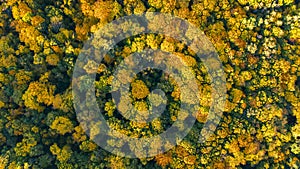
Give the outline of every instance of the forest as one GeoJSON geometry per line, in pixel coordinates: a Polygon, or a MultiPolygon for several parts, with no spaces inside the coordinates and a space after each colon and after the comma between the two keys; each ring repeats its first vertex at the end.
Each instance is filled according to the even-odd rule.
{"type": "MultiPolygon", "coordinates": [[[[201,168],[212,169],[245,169],[249,168],[276,169],[298,169],[300,165],[300,4],[299,0],[145,0],[0,0],[0,169],[73,169],[78,168],[101,169],[107,168],[118,169],[150,168],[191,169],[201,168]],[[184,19],[202,31],[214,47],[220,60],[219,65],[213,57],[207,57],[206,62],[210,63],[214,68],[223,67],[226,80],[225,107],[216,129],[205,142],[199,144],[198,139],[201,130],[208,119],[212,96],[211,78],[203,62],[196,57],[196,53],[184,43],[171,37],[155,33],[141,34],[124,39],[113,48],[99,63],[91,61],[79,63],[81,67],[80,71],[89,74],[95,74],[94,85],[94,93],[97,99],[98,106],[110,127],[123,134],[133,138],[151,137],[161,134],[184,116],[184,112],[179,111],[182,105],[191,104],[194,100],[186,98],[182,91],[194,91],[180,89],[176,79],[161,71],[154,69],[145,70],[136,74],[132,80],[129,71],[120,70],[116,75],[115,71],[123,60],[130,59],[129,55],[148,49],[158,50],[175,54],[194,74],[183,73],[185,82],[194,77],[200,94],[195,124],[181,142],[167,151],[153,156],[138,158],[123,157],[105,150],[94,141],[102,130],[96,121],[88,132],[78,119],[74,104],[73,88],[74,84],[79,91],[85,91],[89,84],[75,83],[81,79],[74,79],[73,72],[85,44],[102,27],[124,16],[142,15],[148,12],[154,12],[168,14],[184,19]],[[146,112],[150,109],[164,107],[165,111],[151,122],[143,123],[126,119],[122,117],[132,107],[142,113],[139,117],[147,117],[146,112]],[[119,86],[129,86],[128,96],[120,96],[118,104],[111,97],[112,84],[119,86]]],[[[107,144],[121,148],[126,146],[133,150],[142,145],[125,145],[107,139],[107,144]]],[[[164,23],[158,18],[155,25],[146,25],[150,27],[167,27],[169,23],[164,23]]],[[[168,62],[164,57],[157,56],[154,63],[168,62]]],[[[139,64],[133,58],[128,64],[139,64]]],[[[178,131],[186,126],[177,125],[178,131]]],[[[164,146],[156,143],[150,146],[164,146]]],[[[107,43],[100,41],[100,45],[107,43]]]]}

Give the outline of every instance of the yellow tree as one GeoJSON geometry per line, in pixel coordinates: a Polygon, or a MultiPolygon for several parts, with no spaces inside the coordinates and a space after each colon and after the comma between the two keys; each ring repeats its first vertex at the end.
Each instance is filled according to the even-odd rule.
{"type": "Polygon", "coordinates": [[[30,83],[28,88],[23,95],[22,98],[24,101],[25,106],[31,109],[36,110],[39,112],[41,112],[43,111],[45,107],[43,106],[48,106],[52,104],[54,97],[54,93],[56,86],[49,83],[48,83],[47,79],[49,75],[48,71],[46,74],[41,77],[39,81],[32,82],[30,83]]]}

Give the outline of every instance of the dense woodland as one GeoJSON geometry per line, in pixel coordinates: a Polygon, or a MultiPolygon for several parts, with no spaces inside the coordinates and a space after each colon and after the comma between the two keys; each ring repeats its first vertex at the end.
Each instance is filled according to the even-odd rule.
{"type": "MultiPolygon", "coordinates": [[[[235,0],[148,0],[56,0],[0,0],[0,152],[0,169],[55,168],[67,169],[80,168],[181,168],[293,168],[297,169],[300,165],[300,4],[298,0],[235,0]],[[157,86],[166,93],[168,100],[166,111],[159,119],[147,124],[141,124],[125,120],[119,117],[118,110],[125,111],[129,107],[121,102],[117,105],[107,96],[113,79],[113,71],[120,59],[146,48],[159,49],[178,55],[195,73],[202,97],[199,101],[199,111],[195,125],[182,142],[165,153],[146,158],[123,158],[106,151],[93,142],[86,134],[77,120],[73,105],[72,86],[72,74],[76,60],[84,44],[99,28],[120,17],[145,12],[155,12],[168,13],[185,19],[203,31],[213,44],[222,62],[226,76],[226,105],[221,121],[213,135],[204,143],[197,143],[199,132],[206,120],[210,104],[210,82],[202,62],[195,57],[195,53],[179,41],[159,34],[143,34],[126,39],[119,44],[112,53],[115,57],[105,57],[97,70],[97,76],[95,80],[96,96],[107,120],[115,129],[129,136],[140,137],[156,135],[169,128],[179,115],[180,95],[176,82],[161,72],[151,70],[138,74],[130,85],[130,99],[137,110],[149,110],[149,93],[157,86]]],[[[120,83],[129,83],[126,72],[120,72],[120,83]]],[[[159,105],[163,99],[158,95],[151,96],[159,105]]],[[[89,72],[91,65],[84,65],[83,69],[89,72]]],[[[93,135],[97,135],[98,129],[94,127],[93,135]]]]}

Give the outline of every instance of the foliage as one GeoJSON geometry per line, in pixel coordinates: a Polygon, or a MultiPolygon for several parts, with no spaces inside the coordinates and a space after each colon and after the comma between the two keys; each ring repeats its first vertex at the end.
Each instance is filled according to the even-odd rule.
{"type": "Polygon", "coordinates": [[[25,106],[31,109],[41,112],[43,111],[45,107],[42,105],[39,104],[43,104],[47,106],[48,106],[52,104],[54,98],[53,93],[54,95],[55,86],[44,82],[31,82],[29,86],[25,93],[23,94],[22,98],[24,101],[25,106]]]}
{"type": "MultiPolygon", "coordinates": [[[[200,1],[176,0],[77,0],[50,1],[28,0],[2,0],[0,4],[0,155],[0,169],[37,168],[188,168],[296,168],[300,165],[300,49],[300,6],[299,1],[285,0],[272,1],[268,0],[204,0],[200,1]],[[171,126],[180,116],[181,97],[184,93],[172,77],[157,70],[144,70],[131,79],[129,71],[121,70],[117,77],[113,77],[113,72],[120,62],[131,54],[148,48],[172,53],[194,72],[199,90],[199,108],[196,116],[197,120],[192,129],[182,142],[168,151],[154,157],[132,159],[119,157],[107,152],[91,140],[101,131],[98,123],[93,124],[88,136],[76,119],[73,103],[71,80],[74,64],[86,40],[102,26],[120,17],[133,14],[141,14],[147,11],[169,13],[188,20],[204,32],[216,49],[222,62],[226,76],[227,90],[226,105],[222,119],[213,135],[203,144],[197,143],[200,131],[208,118],[211,101],[211,83],[204,65],[184,43],[160,34],[141,34],[124,40],[115,47],[99,66],[95,61],[87,61],[82,70],[90,74],[96,73],[95,90],[99,106],[110,126],[121,133],[133,137],[150,137],[160,134],[171,126]],[[131,107],[142,113],[162,105],[166,103],[166,108],[159,117],[148,123],[138,123],[121,117],[122,113],[127,113],[131,107]],[[130,83],[130,97],[121,96],[119,100],[112,100],[109,94],[113,79],[116,78],[118,88],[130,83]],[[152,92],[157,88],[166,94],[162,96],[152,92]]],[[[146,26],[154,28],[169,28],[174,23],[165,23],[159,18],[154,18],[155,24],[146,26]]],[[[159,55],[153,60],[157,64],[163,63],[165,58],[159,55]]],[[[165,146],[158,140],[150,144],[154,147],[165,146]]],[[[208,57],[206,62],[216,67],[215,60],[208,57]]],[[[140,59],[132,59],[128,67],[138,63],[140,59]]],[[[195,77],[182,71],[186,80],[195,77]]],[[[112,143],[107,139],[108,143],[127,148],[123,143],[112,143]]],[[[131,150],[142,145],[128,145],[131,150]]],[[[86,87],[85,83],[78,86],[86,87]]]]}
{"type": "Polygon", "coordinates": [[[145,98],[149,93],[149,90],[143,81],[139,80],[134,81],[131,85],[132,89],[132,94],[134,98],[139,99],[145,98]]]}
{"type": "Polygon", "coordinates": [[[50,146],[50,150],[53,155],[56,155],[57,159],[62,163],[66,162],[71,156],[72,155],[72,151],[69,146],[65,145],[64,147],[63,145],[63,148],[58,147],[58,146],[56,143],[50,146]]]}
{"type": "Polygon", "coordinates": [[[64,134],[72,132],[73,128],[73,124],[72,124],[71,120],[65,117],[59,116],[60,117],[56,117],[54,121],[52,123],[50,127],[50,128],[55,130],[60,134],[64,135],[64,134]]]}

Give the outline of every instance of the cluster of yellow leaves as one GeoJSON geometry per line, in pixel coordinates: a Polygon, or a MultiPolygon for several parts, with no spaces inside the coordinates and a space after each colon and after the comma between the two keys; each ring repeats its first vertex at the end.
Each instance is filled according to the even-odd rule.
{"type": "Polygon", "coordinates": [[[21,42],[23,42],[27,45],[29,46],[30,50],[35,51],[33,52],[37,53],[42,50],[42,46],[45,41],[45,39],[41,33],[33,26],[20,20],[15,23],[16,30],[19,32],[19,37],[21,42]]]}
{"type": "Polygon", "coordinates": [[[30,137],[31,138],[23,138],[21,142],[17,143],[16,147],[14,149],[16,153],[17,156],[24,156],[28,155],[28,154],[31,150],[31,148],[35,146],[36,144],[37,146],[37,141],[35,139],[30,137]]]}
{"type": "Polygon", "coordinates": [[[56,66],[60,60],[59,56],[55,54],[51,54],[46,56],[46,61],[49,65],[56,66]]]}
{"type": "Polygon", "coordinates": [[[31,82],[29,86],[25,93],[23,94],[22,99],[24,100],[25,106],[31,109],[37,110],[37,111],[41,112],[44,110],[44,106],[40,105],[41,103],[47,105],[47,106],[51,105],[54,97],[53,94],[54,94],[55,86],[53,85],[40,82],[31,82]]]}
{"type": "Polygon", "coordinates": [[[17,72],[15,75],[16,80],[18,85],[27,84],[31,79],[32,72],[31,74],[31,72],[20,70],[22,71],[17,72]]]}
{"type": "Polygon", "coordinates": [[[107,115],[111,117],[113,116],[113,113],[116,107],[114,103],[111,101],[110,102],[106,102],[105,105],[105,109],[104,107],[105,111],[109,114],[107,115]]]}
{"type": "Polygon", "coordinates": [[[66,93],[61,94],[57,94],[54,96],[52,104],[53,104],[53,108],[55,109],[59,109],[63,111],[64,112],[69,112],[72,107],[72,94],[71,90],[68,89],[64,92],[66,93]]]}
{"type": "Polygon", "coordinates": [[[72,134],[74,140],[77,142],[81,142],[86,140],[87,138],[84,131],[81,126],[77,126],[73,129],[76,131],[72,134]]]}
{"type": "Polygon", "coordinates": [[[36,27],[37,26],[44,22],[46,20],[44,18],[38,15],[33,17],[32,16],[31,23],[32,25],[36,27]]]}
{"type": "Polygon", "coordinates": [[[124,2],[125,8],[122,9],[124,10],[126,14],[130,15],[131,14],[140,14],[146,11],[146,8],[143,2],[144,1],[139,1],[125,0],[124,2]]]}
{"type": "Polygon", "coordinates": [[[184,141],[183,141],[173,148],[167,152],[160,154],[156,155],[155,158],[157,164],[164,168],[174,168],[178,169],[183,168],[195,168],[200,162],[201,161],[197,161],[197,157],[194,153],[194,149],[193,148],[188,142],[184,141]]]}
{"type": "MultiPolygon", "coordinates": [[[[23,163],[25,164],[20,164],[19,162],[13,161],[7,166],[7,169],[28,169],[32,166],[27,162],[23,163]]],[[[3,169],[1,167],[3,166],[0,166],[1,169],[3,169]]]]}
{"type": "Polygon", "coordinates": [[[109,156],[111,157],[107,157],[106,159],[109,163],[109,167],[112,169],[116,169],[125,168],[125,166],[124,159],[118,156],[109,156]]]}
{"type": "Polygon", "coordinates": [[[12,161],[14,162],[11,162],[7,168],[10,169],[22,169],[21,165],[17,164],[16,161],[12,161]]]}
{"type": "Polygon", "coordinates": [[[148,109],[148,106],[146,102],[144,101],[138,101],[134,102],[134,105],[135,109],[142,113],[143,112],[145,112],[146,113],[148,109]]]}
{"type": "Polygon", "coordinates": [[[0,102],[0,108],[4,107],[5,105],[5,103],[1,101],[0,102]]]}
{"type": "Polygon", "coordinates": [[[176,101],[180,99],[180,95],[181,95],[180,89],[178,85],[176,85],[175,84],[174,89],[171,94],[171,96],[175,99],[173,100],[177,100],[176,101]]]}
{"type": "Polygon", "coordinates": [[[92,26],[95,25],[95,21],[92,19],[87,19],[85,20],[81,23],[77,23],[76,26],[75,31],[78,39],[81,40],[86,40],[87,36],[86,36],[92,26]]]}
{"type": "Polygon", "coordinates": [[[284,5],[288,5],[294,2],[293,0],[279,0],[278,2],[274,3],[274,1],[270,0],[249,0],[251,1],[243,0],[238,0],[239,3],[243,5],[248,5],[255,9],[259,8],[268,7],[266,8],[274,7],[278,7],[284,5]]]}
{"type": "MultiPolygon", "coordinates": [[[[77,25],[76,28],[76,32],[78,32],[80,36],[81,35],[86,35],[87,31],[91,30],[93,32],[97,31],[104,24],[111,21],[114,17],[118,15],[121,7],[121,5],[115,1],[110,0],[106,1],[102,0],[98,0],[94,2],[92,2],[85,0],[80,0],[80,7],[82,11],[83,14],[87,16],[92,18],[92,17],[96,18],[100,20],[101,21],[97,23],[95,22],[91,22],[87,23],[87,22],[82,25],[77,25]]],[[[81,39],[84,37],[80,37],[81,39]]]]}
{"type": "Polygon", "coordinates": [[[22,19],[28,15],[32,12],[31,8],[29,8],[27,4],[23,2],[19,2],[18,5],[14,5],[12,8],[12,12],[13,16],[15,19],[19,19],[22,18],[22,19]]]}
{"type": "Polygon", "coordinates": [[[9,83],[7,75],[3,73],[0,73],[0,82],[6,84],[8,81],[9,83]]]}
{"type": "Polygon", "coordinates": [[[166,13],[170,13],[175,9],[176,5],[176,1],[174,0],[150,0],[149,2],[149,6],[150,5],[156,8],[156,9],[160,9],[160,11],[166,13]]]}
{"type": "Polygon", "coordinates": [[[50,127],[52,129],[56,130],[59,134],[63,135],[67,133],[71,133],[73,130],[73,125],[72,121],[68,118],[61,116],[57,116],[59,117],[56,117],[54,121],[52,123],[50,127]]]}
{"type": "Polygon", "coordinates": [[[296,125],[292,127],[292,134],[295,140],[296,140],[294,144],[291,145],[291,151],[296,154],[300,154],[300,122],[299,124],[300,120],[300,104],[299,99],[295,99],[296,103],[293,104],[293,112],[296,117],[297,121],[297,124],[296,125]]]}
{"type": "Polygon", "coordinates": [[[155,50],[159,48],[159,44],[160,44],[162,40],[162,36],[156,36],[153,34],[148,34],[146,39],[146,43],[150,48],[155,50]]]}
{"type": "Polygon", "coordinates": [[[148,88],[144,82],[140,80],[137,80],[131,83],[132,91],[131,91],[134,98],[141,99],[145,98],[149,93],[150,93],[148,88]]]}
{"type": "Polygon", "coordinates": [[[60,108],[61,105],[63,101],[61,95],[57,94],[57,96],[56,94],[53,100],[53,104],[52,102],[53,105],[53,108],[56,109],[60,108]]]}
{"type": "Polygon", "coordinates": [[[80,147],[80,149],[86,152],[90,152],[95,150],[97,147],[97,146],[94,142],[90,141],[83,141],[79,147],[80,147]]]}
{"type": "Polygon", "coordinates": [[[226,155],[225,162],[226,160],[226,165],[227,165],[234,168],[240,165],[245,165],[247,160],[253,164],[256,164],[261,160],[263,159],[265,154],[265,150],[260,150],[261,148],[259,142],[255,142],[251,136],[247,135],[242,135],[244,136],[240,136],[236,139],[233,139],[230,143],[226,143],[224,148],[231,154],[226,155]]]}
{"type": "MultiPolygon", "coordinates": [[[[225,112],[230,112],[243,100],[241,100],[244,96],[244,95],[243,91],[242,91],[238,89],[235,88],[231,90],[230,95],[232,97],[232,101],[228,101],[230,100],[227,98],[225,106],[225,112]]],[[[228,95],[227,95],[228,97],[230,96],[228,95]]]]}
{"type": "Polygon", "coordinates": [[[5,169],[8,163],[9,158],[8,157],[8,156],[1,155],[0,158],[0,169],[5,169]]]}
{"type": "Polygon", "coordinates": [[[162,125],[160,120],[158,119],[154,119],[151,123],[152,126],[154,130],[161,131],[162,131],[162,125]]]}
{"type": "Polygon", "coordinates": [[[56,155],[58,160],[63,163],[64,162],[65,162],[70,158],[72,154],[72,150],[71,150],[70,146],[66,145],[62,147],[64,148],[60,148],[55,142],[54,144],[50,146],[50,150],[53,155],[56,155]]]}
{"type": "Polygon", "coordinates": [[[97,18],[98,18],[103,21],[108,21],[112,19],[116,13],[117,12],[115,8],[117,4],[118,3],[116,3],[112,1],[105,1],[99,0],[94,3],[92,8],[94,12],[94,16],[97,18]]]}
{"type": "Polygon", "coordinates": [[[204,123],[207,121],[208,115],[208,110],[206,108],[202,107],[200,107],[197,114],[196,113],[196,118],[199,122],[204,123]]]}
{"type": "Polygon", "coordinates": [[[277,106],[275,105],[268,105],[270,106],[266,106],[261,109],[261,111],[256,113],[256,118],[261,121],[264,122],[270,121],[276,117],[280,118],[281,119],[283,114],[283,110],[277,106]]]}
{"type": "Polygon", "coordinates": [[[14,55],[10,54],[10,55],[6,57],[7,56],[2,55],[1,57],[0,55],[0,66],[3,67],[7,68],[16,66],[17,59],[14,55]]]}
{"type": "Polygon", "coordinates": [[[170,37],[166,38],[165,38],[161,44],[161,50],[169,52],[175,52],[176,48],[175,40],[172,38],[168,38],[170,37]]]}

